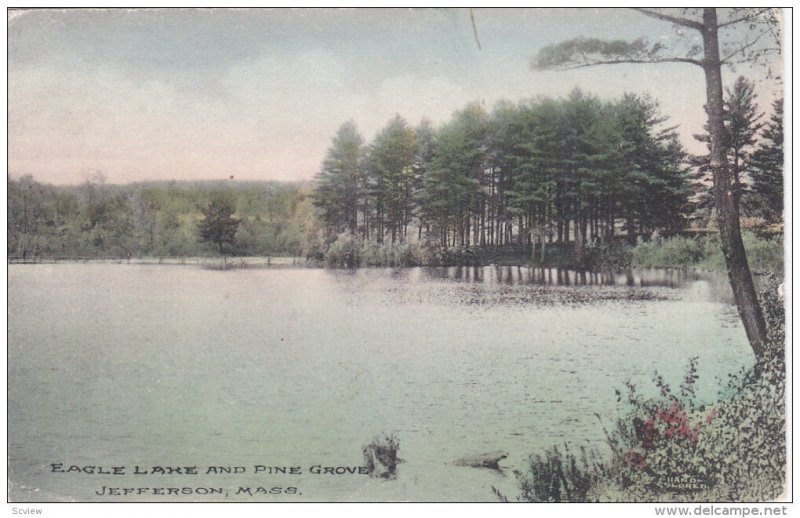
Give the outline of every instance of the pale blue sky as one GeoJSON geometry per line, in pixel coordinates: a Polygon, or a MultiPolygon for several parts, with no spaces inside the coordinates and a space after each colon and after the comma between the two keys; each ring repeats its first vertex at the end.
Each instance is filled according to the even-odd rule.
{"type": "MultiPolygon", "coordinates": [[[[334,134],[343,121],[353,119],[368,141],[397,112],[414,124],[426,116],[438,125],[470,101],[482,101],[489,110],[498,99],[518,100],[541,95],[563,96],[576,86],[607,99],[629,92],[650,93],[679,127],[685,144],[697,149],[690,136],[703,127],[704,82],[700,67],[678,65],[601,67],[569,72],[532,72],[528,59],[542,46],[575,37],[675,39],[674,27],[624,9],[519,10],[474,10],[482,49],[474,40],[468,9],[194,10],[84,10],[43,10],[12,14],[9,21],[9,166],[11,175],[31,174],[40,181],[77,184],[99,170],[112,183],[151,179],[219,179],[233,175],[240,179],[312,179],[334,134]]],[[[777,87],[765,81],[759,89],[765,108],[777,87]]]]}

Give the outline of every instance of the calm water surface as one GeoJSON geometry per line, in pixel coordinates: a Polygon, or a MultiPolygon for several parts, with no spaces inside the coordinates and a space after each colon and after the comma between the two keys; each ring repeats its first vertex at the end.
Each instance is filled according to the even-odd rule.
{"type": "MultiPolygon", "coordinates": [[[[714,399],[721,379],[752,361],[746,338],[720,278],[664,271],[607,277],[515,268],[372,269],[352,271],[309,269],[206,270],[195,266],[91,264],[9,266],[8,385],[10,500],[15,501],[126,500],[94,494],[103,487],[223,487],[231,500],[414,501],[492,501],[491,485],[513,497],[517,492],[512,470],[524,468],[527,456],[555,444],[591,444],[603,451],[603,431],[595,412],[611,420],[618,412],[614,390],[630,379],[646,388],[655,369],[677,385],[690,356],[700,356],[700,398],[714,399]],[[359,466],[362,462],[361,446],[383,431],[397,434],[402,462],[396,480],[374,480],[364,475],[308,475],[309,466],[359,466]],[[133,466],[245,466],[248,472],[240,475],[120,476],[51,473],[53,462],[81,465],[133,466]],[[508,451],[504,473],[452,465],[460,457],[495,450],[508,451]],[[296,486],[302,496],[233,497],[239,486],[296,486]],[[253,475],[255,465],[302,467],[304,475],[253,475]]],[[[192,495],[167,500],[221,499],[192,495]]]]}

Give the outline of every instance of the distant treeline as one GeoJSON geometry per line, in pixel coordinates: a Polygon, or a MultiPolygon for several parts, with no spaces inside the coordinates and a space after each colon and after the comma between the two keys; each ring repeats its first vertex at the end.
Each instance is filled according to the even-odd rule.
{"type": "MultiPolygon", "coordinates": [[[[606,103],[577,89],[567,99],[537,99],[518,103],[500,102],[490,112],[477,102],[455,113],[450,121],[435,130],[427,120],[414,129],[398,114],[369,144],[365,143],[352,120],[342,125],[332,142],[317,179],[314,196],[320,225],[319,238],[328,250],[339,239],[385,244],[417,242],[442,249],[536,244],[540,242],[574,243],[578,259],[589,245],[608,242],[618,236],[632,244],[655,231],[669,235],[686,227],[692,218],[703,217],[707,223],[713,208],[707,157],[690,157],[680,144],[674,131],[649,97],[630,94],[606,103]]],[[[729,155],[745,213],[777,222],[782,216],[782,115],[779,102],[769,123],[761,122],[750,82],[740,79],[726,101],[729,155]]]]}
{"type": "MultiPolygon", "coordinates": [[[[566,99],[537,99],[513,103],[502,100],[490,112],[477,102],[465,107],[437,129],[425,120],[415,128],[397,115],[367,144],[351,120],[336,133],[314,184],[227,180],[212,182],[149,182],[110,186],[99,178],[74,187],[41,184],[29,176],[8,179],[8,256],[23,259],[147,256],[176,257],[228,254],[245,256],[302,255],[337,265],[378,264],[444,264],[474,261],[494,262],[490,256],[531,258],[536,245],[539,261],[588,266],[592,255],[625,241],[632,245],[655,234],[667,236],[712,222],[713,205],[707,156],[689,156],[678,141],[674,130],[649,97],[631,94],[607,102],[575,89],[566,99]]],[[[783,150],[782,101],[776,101],[767,120],[757,108],[752,84],[740,78],[726,95],[726,140],[736,196],[744,215],[769,224],[783,220],[783,150]]]]}
{"type": "Polygon", "coordinates": [[[8,252],[10,257],[30,259],[41,258],[77,258],[143,256],[165,256],[178,257],[216,255],[220,247],[212,240],[203,238],[200,231],[201,223],[212,201],[222,193],[232,205],[236,215],[235,237],[230,244],[226,243],[225,252],[240,255],[298,255],[302,253],[306,237],[313,221],[313,208],[310,197],[311,187],[305,184],[230,181],[210,182],[148,182],[120,185],[107,185],[101,180],[88,181],[78,186],[56,186],[39,183],[29,176],[8,180],[8,252]]]}

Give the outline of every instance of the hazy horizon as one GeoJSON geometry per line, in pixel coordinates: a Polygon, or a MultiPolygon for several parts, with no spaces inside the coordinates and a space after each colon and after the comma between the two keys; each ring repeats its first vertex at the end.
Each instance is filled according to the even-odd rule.
{"type": "MultiPolygon", "coordinates": [[[[627,9],[474,9],[480,48],[474,34],[468,9],[45,9],[8,12],[8,173],[15,178],[28,174],[45,184],[80,184],[101,172],[109,184],[173,180],[312,181],[337,128],[352,118],[367,142],[397,113],[414,125],[428,117],[437,127],[469,102],[481,102],[489,110],[501,98],[514,102],[540,96],[562,97],[576,86],[603,99],[617,98],[627,92],[650,94],[678,129],[683,145],[695,153],[704,147],[691,137],[704,127],[705,87],[701,68],[688,65],[621,65],[564,72],[533,72],[528,61],[541,47],[578,36],[631,39],[645,35],[654,40],[674,37],[674,27],[627,9]]],[[[728,85],[740,74],[756,80],[760,111],[768,111],[772,99],[782,91],[782,84],[762,80],[760,70],[742,69],[723,72],[728,85]]]]}
{"type": "Polygon", "coordinates": [[[80,188],[88,182],[97,185],[102,185],[114,187],[122,187],[140,184],[153,185],[176,183],[188,185],[195,184],[222,184],[235,182],[236,185],[276,183],[286,185],[309,186],[314,184],[314,178],[296,179],[280,179],[258,178],[243,179],[233,178],[186,178],[180,179],[167,177],[155,179],[135,179],[128,181],[111,182],[106,179],[104,175],[88,175],[82,180],[71,183],[56,183],[40,179],[33,175],[16,175],[10,173],[7,175],[11,180],[18,181],[24,177],[28,176],[38,183],[64,188],[80,188]]]}

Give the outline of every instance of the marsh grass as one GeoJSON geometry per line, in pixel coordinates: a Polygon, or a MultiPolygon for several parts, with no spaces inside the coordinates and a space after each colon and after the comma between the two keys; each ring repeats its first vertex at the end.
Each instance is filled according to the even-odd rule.
{"type": "MultiPolygon", "coordinates": [[[[666,239],[658,239],[640,244],[631,249],[632,263],[636,266],[647,268],[694,268],[708,270],[725,271],[725,264],[718,235],[712,235],[695,238],[677,236],[666,239]]],[[[773,272],[782,273],[784,266],[784,251],[783,242],[780,237],[765,238],[757,236],[754,232],[746,231],[742,235],[750,267],[754,272],[761,273],[773,272]]]]}

